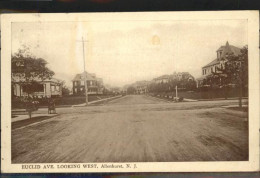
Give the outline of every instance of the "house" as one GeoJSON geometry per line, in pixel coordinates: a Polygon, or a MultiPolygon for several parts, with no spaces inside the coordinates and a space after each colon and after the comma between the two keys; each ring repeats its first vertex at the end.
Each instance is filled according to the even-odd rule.
{"type": "Polygon", "coordinates": [[[135,83],[136,93],[139,94],[144,94],[148,92],[148,86],[149,82],[144,80],[145,81],[138,81],[135,83]]]}
{"type": "Polygon", "coordinates": [[[58,97],[62,96],[62,81],[54,78],[48,78],[44,79],[34,76],[36,77],[27,78],[26,80],[25,71],[25,61],[21,59],[12,59],[12,71],[11,75],[12,83],[11,88],[12,86],[12,96],[17,97],[26,97],[30,95],[31,96],[39,98],[48,97],[46,98],[54,97],[58,97]]]}
{"type": "Polygon", "coordinates": [[[154,82],[158,84],[159,83],[169,83],[169,80],[170,76],[168,75],[163,75],[157,78],[153,79],[154,82]]]}
{"type": "MultiPolygon", "coordinates": [[[[34,97],[41,98],[48,97],[46,98],[55,97],[61,97],[62,95],[62,83],[60,80],[53,78],[49,79],[41,80],[40,79],[36,79],[37,85],[34,85],[36,91],[32,93],[29,94],[34,97]]],[[[12,95],[16,97],[27,97],[28,95],[27,89],[31,82],[25,82],[21,77],[15,76],[17,77],[13,77],[12,86],[12,95]]]]}
{"type": "Polygon", "coordinates": [[[224,68],[225,61],[226,63],[227,61],[227,55],[233,54],[233,55],[237,56],[241,54],[241,49],[237,47],[228,44],[230,43],[227,41],[225,46],[222,46],[216,51],[217,55],[216,59],[215,59],[206,65],[202,67],[202,75],[201,77],[197,79],[197,86],[199,87],[203,85],[203,80],[207,78],[206,77],[210,75],[214,72],[218,72],[217,69],[220,68],[224,68]]]}
{"type": "Polygon", "coordinates": [[[185,79],[189,81],[191,81],[195,80],[193,76],[188,72],[177,72],[179,73],[175,72],[171,75],[170,74],[170,78],[168,79],[173,80],[178,80],[179,81],[185,79]]]}
{"type": "Polygon", "coordinates": [[[11,64],[11,77],[12,97],[26,97],[31,96],[39,98],[48,97],[46,98],[54,97],[58,97],[62,96],[62,81],[51,77],[53,75],[50,75],[49,78],[47,74],[46,77],[44,72],[41,73],[37,72],[40,68],[36,68],[39,64],[43,65],[42,68],[44,68],[47,63],[43,59],[39,60],[36,60],[33,62],[27,59],[26,60],[22,57],[12,57],[11,64]],[[39,63],[40,60],[43,63],[39,63]],[[26,69],[30,69],[31,70],[26,70],[26,69]]]}
{"type": "Polygon", "coordinates": [[[92,73],[84,72],[85,73],[77,74],[76,75],[72,81],[73,85],[73,94],[76,95],[84,95],[85,93],[85,85],[84,80],[86,77],[87,86],[88,90],[88,94],[103,94],[104,87],[103,84],[103,79],[96,77],[96,74],[92,73]]]}

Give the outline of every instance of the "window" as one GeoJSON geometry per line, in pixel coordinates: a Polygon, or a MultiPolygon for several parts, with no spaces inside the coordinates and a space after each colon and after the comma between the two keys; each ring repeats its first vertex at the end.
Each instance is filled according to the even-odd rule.
{"type": "Polygon", "coordinates": [[[84,81],[81,81],[81,85],[84,86],[84,81]]]}
{"type": "Polygon", "coordinates": [[[75,87],[74,92],[77,93],[77,89],[75,87]]]}
{"type": "Polygon", "coordinates": [[[23,67],[24,65],[24,61],[17,61],[16,64],[16,66],[20,66],[23,67]]]}
{"type": "Polygon", "coordinates": [[[221,58],[222,52],[223,51],[219,51],[218,56],[219,60],[221,58]]]}
{"type": "Polygon", "coordinates": [[[54,92],[55,90],[55,86],[51,86],[51,91],[54,92]]]}
{"type": "Polygon", "coordinates": [[[92,86],[92,81],[90,81],[90,86],[92,86]]]}

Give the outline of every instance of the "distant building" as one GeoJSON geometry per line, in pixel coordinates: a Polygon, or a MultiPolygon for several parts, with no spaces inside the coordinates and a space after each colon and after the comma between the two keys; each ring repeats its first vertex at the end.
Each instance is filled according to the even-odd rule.
{"type": "Polygon", "coordinates": [[[224,65],[227,60],[226,56],[230,54],[237,56],[241,54],[241,49],[237,47],[228,44],[230,43],[227,41],[225,46],[221,46],[216,52],[217,54],[217,58],[212,61],[206,65],[202,67],[202,77],[198,78],[197,81],[197,85],[198,87],[202,86],[204,78],[205,80],[206,78],[206,77],[210,75],[214,72],[217,72],[217,68],[224,68],[224,65]]]}
{"type": "Polygon", "coordinates": [[[159,83],[169,83],[169,81],[170,75],[163,75],[154,79],[153,80],[154,82],[158,84],[159,83]]]}
{"type": "Polygon", "coordinates": [[[85,77],[86,77],[87,86],[88,90],[88,94],[103,94],[104,87],[103,84],[103,80],[100,78],[96,77],[96,75],[92,73],[90,73],[84,72],[86,73],[76,74],[76,75],[72,81],[73,85],[73,94],[76,95],[81,95],[85,94],[85,85],[84,81],[85,77]],[[84,76],[85,74],[86,76],[84,76]]]}
{"type": "Polygon", "coordinates": [[[148,92],[148,86],[149,82],[147,81],[138,81],[135,83],[136,93],[139,94],[144,94],[148,92]]]}
{"type": "Polygon", "coordinates": [[[175,72],[171,75],[170,75],[169,79],[172,80],[179,80],[177,81],[183,80],[185,80],[192,81],[196,79],[188,72],[177,72],[179,73],[175,72]]]}

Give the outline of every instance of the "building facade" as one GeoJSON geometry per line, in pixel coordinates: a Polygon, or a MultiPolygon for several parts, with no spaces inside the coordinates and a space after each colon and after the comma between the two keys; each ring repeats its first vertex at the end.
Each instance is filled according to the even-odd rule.
{"type": "Polygon", "coordinates": [[[104,87],[103,84],[103,80],[100,78],[96,77],[96,75],[92,73],[91,73],[83,72],[85,73],[77,74],[76,75],[72,81],[73,87],[73,94],[76,95],[84,95],[85,93],[85,84],[84,80],[86,77],[87,86],[88,90],[88,94],[103,94],[104,87]]]}

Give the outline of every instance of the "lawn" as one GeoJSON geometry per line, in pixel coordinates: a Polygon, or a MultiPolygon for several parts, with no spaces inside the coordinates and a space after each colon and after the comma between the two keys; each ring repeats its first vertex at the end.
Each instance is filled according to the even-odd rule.
{"type": "MultiPolygon", "coordinates": [[[[199,91],[178,91],[178,97],[183,97],[183,98],[201,100],[205,99],[209,99],[226,98],[224,97],[231,98],[238,97],[239,95],[239,91],[235,89],[230,89],[226,91],[222,90],[217,90],[199,91]]],[[[156,96],[159,95],[161,95],[159,96],[165,98],[165,96],[171,96],[175,97],[176,95],[175,91],[171,92],[167,92],[153,93],[151,94],[156,96]]],[[[243,97],[247,97],[248,96],[247,92],[244,92],[243,97]]]]}

